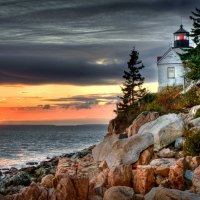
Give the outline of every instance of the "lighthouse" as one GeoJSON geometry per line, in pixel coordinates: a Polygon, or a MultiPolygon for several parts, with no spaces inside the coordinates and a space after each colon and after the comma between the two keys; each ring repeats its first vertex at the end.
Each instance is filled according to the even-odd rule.
{"type": "Polygon", "coordinates": [[[182,61],[180,57],[180,54],[184,54],[188,48],[192,48],[189,45],[189,32],[184,29],[182,24],[180,27],[175,33],[174,31],[174,46],[169,48],[166,53],[162,56],[157,57],[158,77],[158,82],[159,86],[158,90],[160,91],[164,88],[168,86],[175,86],[184,85],[185,79],[185,69],[183,65],[182,61]]]}

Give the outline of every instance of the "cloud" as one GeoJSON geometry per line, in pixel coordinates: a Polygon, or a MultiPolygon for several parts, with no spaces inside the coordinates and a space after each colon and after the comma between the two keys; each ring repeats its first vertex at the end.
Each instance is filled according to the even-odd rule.
{"type": "Polygon", "coordinates": [[[51,106],[48,104],[44,105],[43,108],[44,110],[48,110],[51,109],[51,106]]]}
{"type": "Polygon", "coordinates": [[[89,109],[95,106],[103,104],[106,105],[115,103],[116,99],[119,94],[100,94],[102,95],[97,94],[94,94],[90,95],[79,95],[71,97],[65,98],[46,99],[45,101],[54,102],[56,102],[52,105],[55,105],[59,107],[67,109],[71,108],[76,109],[89,109]]]}
{"type": "Polygon", "coordinates": [[[190,12],[196,8],[199,4],[199,0],[178,0],[174,1],[170,0],[127,0],[121,1],[117,0],[87,1],[50,0],[47,2],[42,1],[38,2],[33,0],[25,1],[12,0],[7,2],[0,0],[0,77],[0,84],[39,84],[56,83],[82,85],[105,84],[120,84],[122,80],[123,71],[129,58],[129,54],[133,45],[140,51],[141,57],[146,67],[142,73],[148,82],[157,80],[157,69],[155,60],[156,56],[163,54],[165,50],[169,47],[169,43],[173,40],[172,33],[177,30],[181,20],[181,15],[186,29],[190,30],[191,26],[191,22],[189,19],[190,12]],[[104,60],[107,62],[98,63],[99,60],[104,60]],[[121,62],[112,62],[117,60],[121,62]]]}
{"type": "MultiPolygon", "coordinates": [[[[73,109],[77,110],[84,109],[89,109],[93,108],[97,106],[106,105],[115,104],[118,96],[122,94],[113,93],[109,93],[111,94],[94,94],[82,95],[78,95],[70,97],[57,98],[49,99],[40,99],[43,101],[48,102],[48,104],[42,104],[35,106],[15,107],[11,108],[12,110],[25,111],[42,111],[46,110],[46,111],[50,110],[67,109],[73,109]]],[[[1,100],[0,102],[1,104],[1,100]]]]}

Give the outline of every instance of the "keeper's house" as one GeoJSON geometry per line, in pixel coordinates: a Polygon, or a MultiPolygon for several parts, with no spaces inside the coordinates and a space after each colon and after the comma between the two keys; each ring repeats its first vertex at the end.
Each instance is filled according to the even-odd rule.
{"type": "Polygon", "coordinates": [[[185,52],[184,51],[184,50],[190,48],[189,43],[189,32],[184,29],[182,24],[179,30],[174,33],[174,47],[170,47],[168,51],[162,56],[157,57],[158,77],[159,91],[163,89],[164,87],[169,86],[173,86],[184,85],[185,77],[184,79],[185,71],[185,70],[180,57],[179,55],[185,52]]]}

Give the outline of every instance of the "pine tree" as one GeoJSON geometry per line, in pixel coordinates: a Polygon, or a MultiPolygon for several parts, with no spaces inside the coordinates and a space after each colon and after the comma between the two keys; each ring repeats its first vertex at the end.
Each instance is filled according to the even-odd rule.
{"type": "Polygon", "coordinates": [[[200,9],[197,9],[196,7],[196,12],[192,12],[193,16],[190,16],[190,18],[193,22],[193,27],[191,33],[192,38],[193,36],[193,40],[196,45],[199,45],[200,41],[200,37],[199,39],[200,33],[200,9]]]}
{"type": "Polygon", "coordinates": [[[144,66],[141,61],[138,60],[139,56],[139,54],[134,47],[130,55],[130,59],[128,63],[128,70],[125,70],[124,73],[123,78],[126,80],[123,82],[123,86],[121,88],[123,95],[124,96],[120,97],[121,101],[119,104],[118,110],[119,112],[128,111],[129,108],[134,107],[137,102],[138,104],[139,99],[141,99],[145,94],[146,89],[144,88],[142,88],[142,86],[144,82],[144,77],[140,74],[140,70],[144,68],[144,66]]]}
{"type": "Polygon", "coordinates": [[[190,36],[193,37],[193,40],[196,46],[195,48],[188,49],[186,54],[183,54],[181,57],[185,65],[188,69],[186,75],[186,77],[190,80],[199,80],[200,78],[200,9],[197,9],[196,7],[196,11],[191,13],[194,16],[190,16],[190,18],[193,22],[193,27],[190,36]]]}

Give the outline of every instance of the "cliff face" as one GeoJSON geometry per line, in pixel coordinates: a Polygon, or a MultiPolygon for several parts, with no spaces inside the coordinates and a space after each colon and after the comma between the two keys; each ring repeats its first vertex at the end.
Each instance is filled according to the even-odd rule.
{"type": "Polygon", "coordinates": [[[132,123],[129,127],[126,127],[126,133],[118,132],[114,131],[112,123],[109,127],[109,132],[101,143],[92,148],[86,153],[73,156],[68,156],[58,159],[55,175],[48,175],[44,177],[40,183],[33,183],[29,186],[23,189],[18,193],[14,195],[0,196],[0,199],[11,200],[42,199],[49,200],[101,200],[144,199],[148,200],[159,199],[200,199],[200,156],[183,156],[183,144],[185,139],[184,130],[186,128],[200,130],[200,118],[194,119],[195,114],[200,107],[193,107],[188,114],[172,114],[164,115],[159,117],[158,113],[152,112],[141,113],[132,123]]]}

